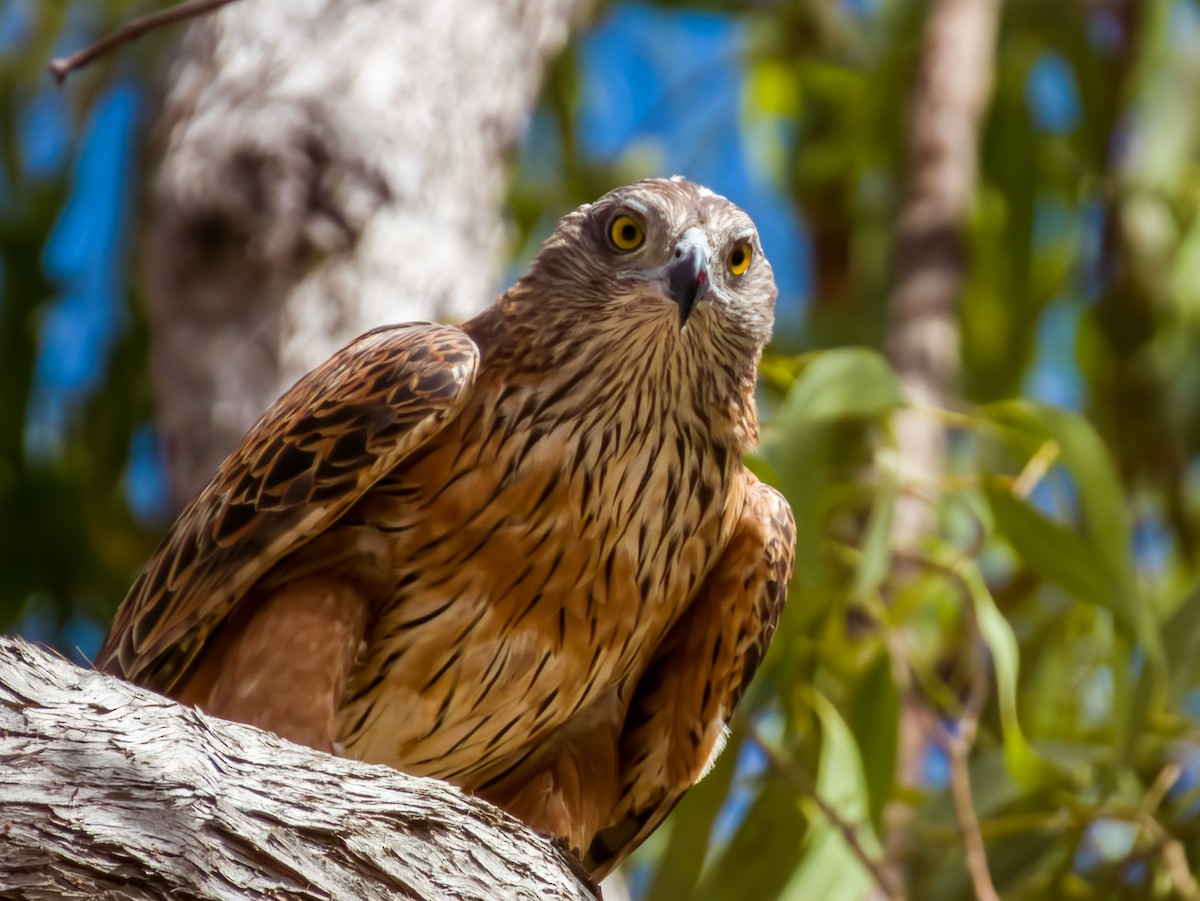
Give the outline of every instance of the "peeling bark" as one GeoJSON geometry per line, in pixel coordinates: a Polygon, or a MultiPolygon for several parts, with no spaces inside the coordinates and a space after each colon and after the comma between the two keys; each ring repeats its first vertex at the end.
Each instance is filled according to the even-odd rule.
{"type": "Polygon", "coordinates": [[[487,305],[497,290],[506,240],[501,219],[508,153],[522,134],[548,59],[562,47],[587,0],[542,0],[349,2],[345,0],[258,0],[233,4],[190,25],[169,71],[153,129],[141,245],[152,330],[152,363],[158,412],[177,505],[194,494],[265,407],[297,378],[358,334],[379,324],[416,319],[461,319],[487,305]]]}
{"type": "Polygon", "coordinates": [[[590,901],[595,897],[564,854],[505,813],[442,782],[318,753],[248,726],[218,720],[102,674],[86,671],[14,637],[0,637],[0,897],[27,899],[260,899],[284,897],[298,899],[572,899],[590,901]]]}

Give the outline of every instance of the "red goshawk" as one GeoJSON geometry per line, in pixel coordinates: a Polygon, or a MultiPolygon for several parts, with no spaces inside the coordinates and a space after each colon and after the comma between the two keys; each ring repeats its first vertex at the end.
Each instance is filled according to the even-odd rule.
{"type": "Polygon", "coordinates": [[[269,409],[180,516],[122,604],[99,657],[99,666],[216,715],[265,727],[297,742],[456,783],[567,844],[599,879],[643,840],[716,757],[725,728],[773,634],[791,573],[795,530],[786,500],[747,471],[741,456],[757,442],[756,367],[772,326],[776,286],[751,219],[725,198],[679,178],[649,180],[614,191],[566,216],[521,279],[490,308],[460,328],[423,322],[383,327],[363,335],[304,377],[269,409]]]}

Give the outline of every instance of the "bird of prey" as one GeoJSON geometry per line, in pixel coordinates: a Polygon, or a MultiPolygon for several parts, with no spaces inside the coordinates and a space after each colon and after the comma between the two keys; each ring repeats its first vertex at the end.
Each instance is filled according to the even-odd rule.
{"type": "Polygon", "coordinates": [[[795,528],[786,500],[751,474],[741,458],[757,442],[756,367],[772,327],[776,285],[751,218],[726,199],[681,178],[648,180],[618,189],[564,217],[522,278],[490,308],[460,327],[415,322],[370,330],[308,374],[271,406],[174,524],[121,605],[98,659],[99,667],[222,717],[251,723],[303,744],[449,781],[498,805],[573,850],[598,880],[645,839],[718,754],[728,722],[772,637],[791,575],[795,528]]]}

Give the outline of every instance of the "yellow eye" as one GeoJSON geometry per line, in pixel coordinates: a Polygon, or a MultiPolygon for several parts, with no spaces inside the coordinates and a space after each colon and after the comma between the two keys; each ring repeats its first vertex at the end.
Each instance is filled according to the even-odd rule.
{"type": "Polygon", "coordinates": [[[611,242],[616,249],[628,252],[636,249],[641,246],[645,239],[644,231],[641,225],[629,215],[619,215],[611,223],[609,233],[611,242]]]}
{"type": "Polygon", "coordinates": [[[729,269],[734,276],[741,276],[747,271],[751,262],[753,251],[750,245],[745,242],[736,246],[731,252],[728,258],[729,269]]]}

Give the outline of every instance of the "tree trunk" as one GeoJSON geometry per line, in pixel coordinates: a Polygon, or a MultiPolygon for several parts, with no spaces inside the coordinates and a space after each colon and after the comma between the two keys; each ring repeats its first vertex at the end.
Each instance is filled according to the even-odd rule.
{"type": "Polygon", "coordinates": [[[495,292],[505,250],[501,216],[507,154],[522,133],[549,57],[561,48],[587,0],[539,0],[351,2],[347,0],[256,0],[231,5],[189,27],[169,71],[153,129],[142,245],[152,336],[152,365],[161,430],[177,505],[194,494],[265,407],[292,382],[358,333],[381,323],[418,319],[462,318],[486,305],[495,292]]]}
{"type": "Polygon", "coordinates": [[[260,899],[285,897],[299,899],[594,899],[577,863],[505,813],[442,782],[335,757],[295,745],[252,727],[218,720],[108,676],[82,670],[17,638],[0,637],[0,897],[27,899],[160,899],[260,899]]]}
{"type": "MultiPolygon", "coordinates": [[[[980,130],[991,92],[1000,0],[938,0],[930,5],[912,100],[907,158],[907,183],[893,247],[892,294],[889,309],[887,351],[908,399],[914,405],[944,409],[953,405],[959,362],[958,303],[966,272],[962,233],[975,189],[980,130]]],[[[936,527],[935,483],[943,468],[945,452],[943,425],[928,415],[912,411],[897,418],[898,453],[906,473],[923,485],[919,496],[906,492],[897,502],[892,544],[910,550],[936,527]]],[[[925,750],[934,736],[937,717],[903,672],[895,782],[904,792],[920,788],[925,750]]],[[[908,802],[892,801],[885,812],[886,873],[897,895],[905,895],[905,860],[910,848],[913,811],[908,802]]]]}
{"type": "MultiPolygon", "coordinates": [[[[962,231],[975,190],[979,135],[992,86],[997,25],[1001,0],[939,0],[930,7],[913,98],[907,156],[907,183],[893,248],[893,286],[889,312],[888,354],[912,404],[944,408],[952,404],[959,365],[958,302],[966,272],[962,231]]],[[[941,423],[919,414],[902,418],[897,435],[903,460],[908,470],[931,481],[941,473],[944,451],[941,423]]],[[[908,500],[897,509],[896,536],[901,544],[910,544],[931,529],[933,505],[908,500]]]]}

